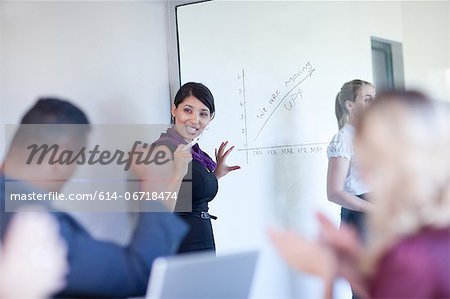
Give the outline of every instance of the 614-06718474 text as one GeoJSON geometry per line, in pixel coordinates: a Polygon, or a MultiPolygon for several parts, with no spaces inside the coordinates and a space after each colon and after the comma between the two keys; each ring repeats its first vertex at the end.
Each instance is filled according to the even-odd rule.
{"type": "Polygon", "coordinates": [[[91,193],[74,193],[66,194],[57,192],[37,193],[36,192],[30,193],[10,193],[10,201],[94,201],[98,200],[103,201],[113,201],[123,199],[127,201],[154,201],[159,200],[164,201],[173,200],[177,200],[177,192],[146,192],[140,191],[119,193],[121,192],[98,191],[91,193]]]}

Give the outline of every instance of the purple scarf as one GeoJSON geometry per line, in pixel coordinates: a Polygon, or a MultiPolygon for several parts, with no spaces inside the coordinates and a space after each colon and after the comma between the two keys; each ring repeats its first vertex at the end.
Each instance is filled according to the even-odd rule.
{"type": "MultiPolygon", "coordinates": [[[[191,152],[193,159],[200,163],[200,164],[211,172],[215,171],[216,163],[211,159],[209,155],[202,151],[197,143],[191,148],[191,152]]],[[[168,128],[166,133],[162,133],[160,137],[154,144],[163,144],[168,143],[177,146],[180,144],[188,144],[184,139],[176,130],[172,128],[168,128]]]]}

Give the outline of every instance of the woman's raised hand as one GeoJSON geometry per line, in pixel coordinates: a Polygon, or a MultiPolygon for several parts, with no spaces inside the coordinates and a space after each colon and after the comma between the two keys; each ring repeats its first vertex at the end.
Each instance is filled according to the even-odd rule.
{"type": "Polygon", "coordinates": [[[240,169],[241,167],[237,165],[233,166],[228,166],[226,163],[226,159],[231,152],[234,148],[234,146],[230,147],[227,151],[226,148],[228,141],[225,142],[222,142],[218,150],[216,148],[215,151],[215,156],[217,165],[215,170],[214,172],[217,178],[218,179],[228,174],[229,172],[240,169]]]}

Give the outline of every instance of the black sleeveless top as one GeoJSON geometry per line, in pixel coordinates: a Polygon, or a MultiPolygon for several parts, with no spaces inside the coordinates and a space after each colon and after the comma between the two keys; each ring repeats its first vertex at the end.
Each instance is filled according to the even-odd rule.
{"type": "MultiPolygon", "coordinates": [[[[202,217],[202,212],[208,212],[209,208],[208,203],[214,199],[218,191],[218,181],[214,173],[208,170],[196,160],[192,160],[190,164],[188,173],[184,179],[178,195],[179,197],[174,212],[184,220],[189,226],[189,230],[187,234],[180,245],[178,252],[180,253],[209,250],[215,251],[215,244],[211,220],[209,217],[202,217]],[[192,212],[186,212],[190,206],[192,203],[192,212]],[[192,202],[188,201],[192,197],[192,202]]],[[[163,144],[168,146],[173,153],[176,148],[173,144],[163,144]]]]}

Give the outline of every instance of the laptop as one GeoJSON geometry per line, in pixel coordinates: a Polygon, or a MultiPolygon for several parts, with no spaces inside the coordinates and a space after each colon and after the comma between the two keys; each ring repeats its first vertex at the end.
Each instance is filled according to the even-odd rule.
{"type": "Polygon", "coordinates": [[[239,299],[248,298],[258,256],[258,251],[251,251],[226,255],[216,256],[212,253],[204,253],[186,254],[177,256],[161,258],[156,259],[153,263],[146,296],[146,299],[239,299]]]}

